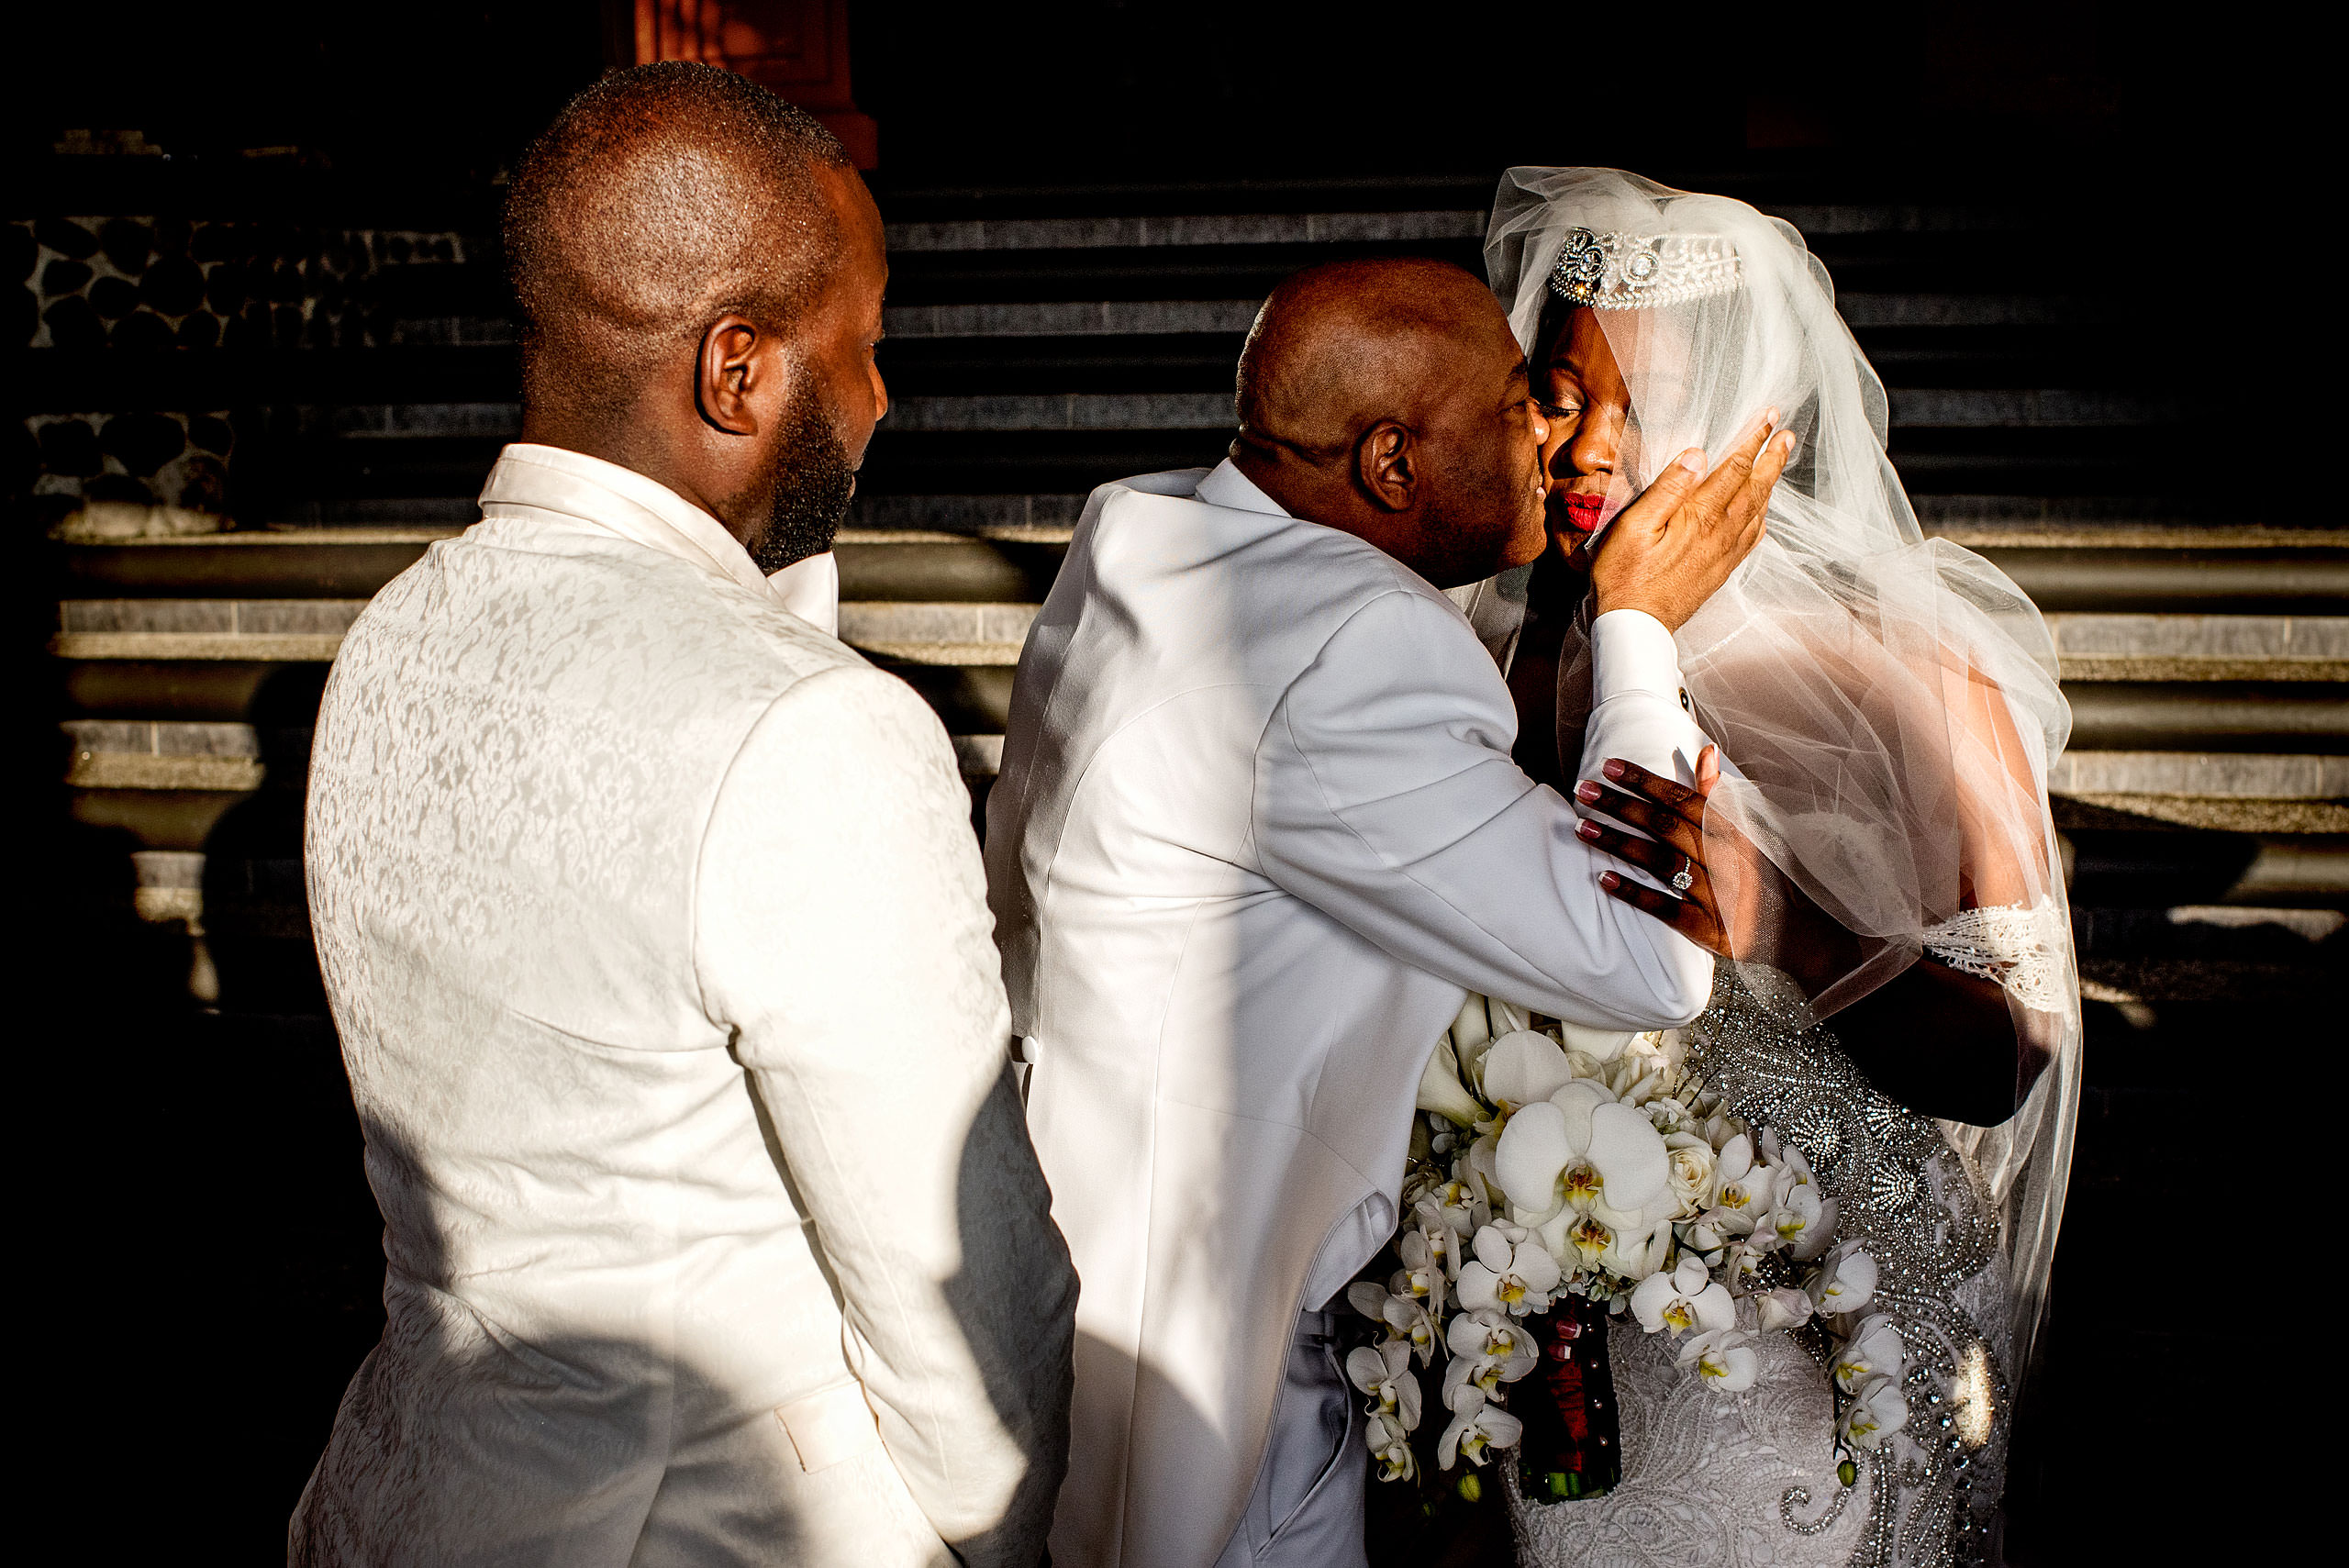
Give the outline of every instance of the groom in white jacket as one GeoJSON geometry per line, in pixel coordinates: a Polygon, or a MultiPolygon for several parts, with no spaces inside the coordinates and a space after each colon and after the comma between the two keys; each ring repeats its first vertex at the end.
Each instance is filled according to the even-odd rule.
{"type": "Polygon", "coordinates": [[[488,477],[480,525],[434,548],[359,617],[335,665],[317,728],[306,827],[310,909],[384,1224],[386,1330],[350,1387],[291,1529],[296,1563],[532,1564],[551,1568],[1034,1566],[1063,1463],[1073,1281],[1012,1088],[1007,1017],[967,803],[946,734],[915,693],[836,641],[828,550],[885,395],[872,360],[886,271],[878,213],[839,145],[810,118],[736,75],[668,63],[609,75],[569,106],[515,176],[507,240],[526,322],[524,433],[488,477]]]}
{"type": "MultiPolygon", "coordinates": [[[[1051,1535],[1060,1568],[1340,1568],[1364,1562],[1361,1414],[1334,1346],[1344,1285],[1393,1232],[1416,1085],[1436,1040],[1470,988],[1585,1025],[1633,1029],[1684,1024],[1707,1004],[1710,956],[1599,885],[1605,860],[1579,835],[1575,807],[1510,762],[1516,715],[1496,662],[1445,592],[1533,560],[1544,547],[1542,413],[1504,315],[1473,277],[1435,262],[1396,261],[1317,268],[1284,283],[1262,309],[1238,370],[1239,436],[1223,465],[1110,484],[1094,495],[1021,657],[1001,775],[988,806],[988,870],[1014,1018],[1030,1069],[1028,1118],[1082,1282],[1070,1467],[1051,1535]]],[[[1596,566],[1596,692],[1584,777],[1615,756],[1687,780],[1701,740],[1682,712],[1672,631],[1750,549],[1785,451],[1759,436],[1701,484],[1694,453],[1619,518],[1596,566]]]]}

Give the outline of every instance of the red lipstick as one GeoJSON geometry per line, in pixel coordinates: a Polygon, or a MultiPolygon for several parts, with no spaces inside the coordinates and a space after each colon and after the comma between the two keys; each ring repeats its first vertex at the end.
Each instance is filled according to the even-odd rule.
{"type": "Polygon", "coordinates": [[[1603,494],[1583,493],[1569,493],[1558,498],[1565,517],[1566,524],[1576,535],[1575,544],[1583,543],[1600,528],[1607,498],[1603,494]]]}

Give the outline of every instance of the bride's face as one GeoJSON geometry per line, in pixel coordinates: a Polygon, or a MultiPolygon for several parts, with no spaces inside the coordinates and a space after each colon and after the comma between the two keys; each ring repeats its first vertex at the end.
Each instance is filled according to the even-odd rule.
{"type": "MultiPolygon", "coordinates": [[[[1634,497],[1631,476],[1638,468],[1638,432],[1628,386],[1616,355],[1593,309],[1573,308],[1535,348],[1533,394],[1551,431],[1542,451],[1543,470],[1549,483],[1547,524],[1568,552],[1587,541],[1634,497]]],[[[1637,331],[1642,313],[1618,313],[1625,328],[1637,331]]]]}

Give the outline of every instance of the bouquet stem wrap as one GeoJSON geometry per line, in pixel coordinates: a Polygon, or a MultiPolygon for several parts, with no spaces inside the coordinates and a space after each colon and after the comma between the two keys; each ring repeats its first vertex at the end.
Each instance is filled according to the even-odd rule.
{"type": "Polygon", "coordinates": [[[1540,1353],[1540,1364],[1516,1402],[1525,1429],[1518,1457],[1520,1489],[1528,1498],[1548,1502],[1595,1496],[1611,1490],[1620,1479],[1621,1444],[1608,1344],[1609,1315],[1605,1304],[1571,1295],[1561,1298],[1549,1313],[1529,1319],[1540,1353]]]}

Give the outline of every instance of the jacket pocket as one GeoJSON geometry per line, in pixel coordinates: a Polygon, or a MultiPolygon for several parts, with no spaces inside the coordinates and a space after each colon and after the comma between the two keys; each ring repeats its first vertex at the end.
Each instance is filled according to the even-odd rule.
{"type": "Polygon", "coordinates": [[[1288,1373],[1274,1440],[1276,1453],[1269,1453],[1263,1477],[1267,1490],[1265,1516],[1271,1527],[1262,1541],[1266,1547],[1277,1542],[1305,1516],[1343,1465],[1367,1462],[1361,1438],[1358,1405],[1340,1361],[1338,1342],[1333,1337],[1300,1335],[1291,1345],[1288,1373]]]}

